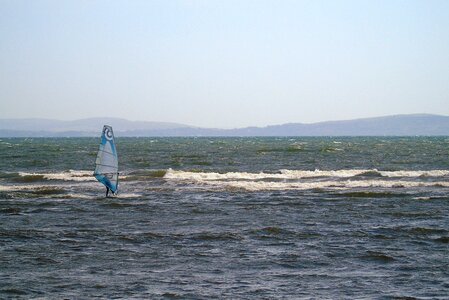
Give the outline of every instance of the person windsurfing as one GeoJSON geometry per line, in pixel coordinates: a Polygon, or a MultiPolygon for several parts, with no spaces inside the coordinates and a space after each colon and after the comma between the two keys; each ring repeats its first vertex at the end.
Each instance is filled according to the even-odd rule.
{"type": "Polygon", "coordinates": [[[101,183],[106,187],[106,197],[108,197],[110,190],[114,196],[118,191],[119,176],[118,167],[118,159],[116,147],[115,145],[113,132],[111,126],[104,125],[101,138],[101,142],[99,148],[96,160],[96,165],[94,173],[94,177],[101,183]]]}

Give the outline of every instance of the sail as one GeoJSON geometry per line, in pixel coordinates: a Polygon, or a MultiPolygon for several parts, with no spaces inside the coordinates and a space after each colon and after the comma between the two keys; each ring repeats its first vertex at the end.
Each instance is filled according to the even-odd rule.
{"type": "Polygon", "coordinates": [[[112,127],[107,125],[104,125],[101,138],[101,142],[96,160],[96,167],[94,173],[95,178],[100,182],[110,189],[114,193],[116,193],[118,189],[118,159],[117,154],[112,127]]]}

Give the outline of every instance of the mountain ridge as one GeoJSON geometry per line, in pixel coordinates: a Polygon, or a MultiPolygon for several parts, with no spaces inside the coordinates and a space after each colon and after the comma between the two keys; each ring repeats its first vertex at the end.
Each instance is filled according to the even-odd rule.
{"type": "Polygon", "coordinates": [[[113,126],[115,134],[119,136],[228,136],[232,137],[243,136],[413,136],[417,135],[432,136],[442,136],[449,135],[449,116],[429,114],[404,114],[366,118],[360,118],[349,120],[337,120],[312,123],[289,123],[259,127],[254,126],[241,128],[227,129],[196,127],[179,123],[167,122],[131,121],[120,118],[90,118],[67,121],[35,118],[25,119],[0,119],[0,137],[58,137],[97,136],[103,125],[107,124],[113,126]]]}

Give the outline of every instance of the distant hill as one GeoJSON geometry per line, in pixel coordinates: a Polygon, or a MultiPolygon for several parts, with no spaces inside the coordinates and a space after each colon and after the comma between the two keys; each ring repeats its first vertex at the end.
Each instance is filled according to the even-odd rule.
{"type": "Polygon", "coordinates": [[[425,114],[413,114],[411,115],[400,115],[360,119],[341,121],[329,121],[310,124],[294,123],[273,126],[269,126],[262,128],[255,127],[243,129],[237,129],[237,132],[247,135],[274,136],[282,135],[283,136],[410,136],[421,135],[428,136],[449,135],[449,117],[445,116],[425,114]]]}
{"type": "Polygon", "coordinates": [[[309,124],[299,123],[293,123],[263,127],[251,127],[232,129],[221,129],[201,128],[175,123],[132,121],[115,118],[94,118],[69,121],[42,119],[0,119],[0,137],[56,137],[67,136],[71,137],[82,136],[98,136],[103,124],[112,125],[117,136],[414,136],[418,135],[425,136],[444,136],[449,135],[449,116],[422,114],[413,114],[411,115],[400,115],[350,120],[321,122],[309,124]]]}
{"type": "Polygon", "coordinates": [[[34,119],[0,119],[0,137],[35,137],[40,136],[44,137],[77,136],[97,136],[105,124],[111,125],[114,129],[115,135],[134,135],[133,133],[140,133],[157,131],[174,130],[181,128],[191,128],[188,125],[165,122],[155,122],[133,121],[117,118],[92,118],[69,121],[33,118],[34,119]]]}

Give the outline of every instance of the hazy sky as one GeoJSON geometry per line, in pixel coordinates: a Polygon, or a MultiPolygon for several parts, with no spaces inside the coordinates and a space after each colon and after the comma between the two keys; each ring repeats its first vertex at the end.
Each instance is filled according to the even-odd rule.
{"type": "Polygon", "coordinates": [[[65,120],[103,116],[119,117],[134,120],[179,122],[199,126],[232,128],[253,125],[260,126],[293,122],[310,122],[409,113],[433,113],[449,115],[449,1],[348,0],[272,1],[217,1],[113,1],[40,1],[0,0],[0,118],[53,118],[65,120]]]}

